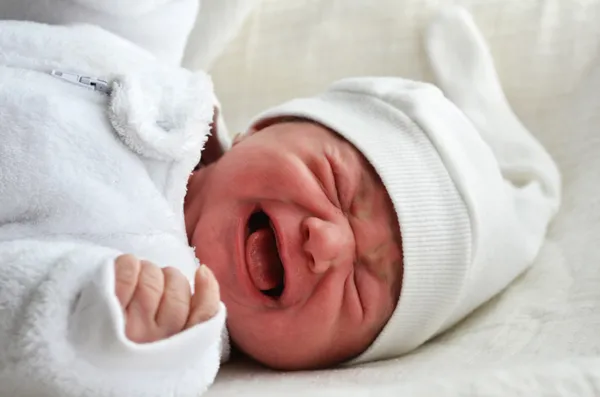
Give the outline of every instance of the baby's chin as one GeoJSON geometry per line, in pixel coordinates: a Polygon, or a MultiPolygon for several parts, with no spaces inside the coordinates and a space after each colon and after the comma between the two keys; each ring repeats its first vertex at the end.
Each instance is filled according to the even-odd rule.
{"type": "Polygon", "coordinates": [[[370,343],[353,346],[351,349],[347,349],[335,352],[332,351],[326,352],[326,348],[317,348],[310,350],[302,349],[298,354],[294,354],[294,349],[287,349],[283,347],[274,348],[273,343],[256,344],[250,349],[243,349],[233,341],[233,349],[243,354],[263,365],[274,370],[291,371],[312,370],[329,368],[338,366],[350,360],[364,352],[370,345],[370,343]]]}

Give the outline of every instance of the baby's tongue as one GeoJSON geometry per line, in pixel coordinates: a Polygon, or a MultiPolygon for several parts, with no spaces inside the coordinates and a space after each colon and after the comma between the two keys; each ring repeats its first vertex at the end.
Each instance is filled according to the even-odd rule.
{"type": "Polygon", "coordinates": [[[246,243],[246,259],[248,266],[250,276],[254,284],[259,290],[264,291],[276,288],[280,283],[283,277],[283,270],[279,263],[279,258],[277,250],[276,240],[272,230],[269,228],[263,228],[256,231],[249,236],[246,243]]]}

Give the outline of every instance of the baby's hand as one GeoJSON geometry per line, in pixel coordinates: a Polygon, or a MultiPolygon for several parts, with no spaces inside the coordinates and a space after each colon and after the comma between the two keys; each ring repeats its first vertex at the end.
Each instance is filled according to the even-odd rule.
{"type": "Polygon", "coordinates": [[[204,265],[197,270],[195,278],[195,293],[191,296],[191,289],[188,281],[180,271],[174,268],[161,268],[147,261],[141,260],[132,255],[123,255],[115,259],[116,295],[124,311],[126,319],[126,336],[135,343],[148,343],[165,339],[195,325],[208,320],[218,312],[220,297],[218,284],[212,272],[204,265]]]}

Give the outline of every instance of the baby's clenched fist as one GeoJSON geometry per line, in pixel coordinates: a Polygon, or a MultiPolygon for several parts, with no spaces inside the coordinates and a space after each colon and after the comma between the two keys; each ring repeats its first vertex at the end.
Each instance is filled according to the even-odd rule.
{"type": "Polygon", "coordinates": [[[202,266],[197,270],[195,278],[195,292],[192,296],[189,282],[179,270],[171,267],[161,268],[145,260],[140,260],[132,255],[122,255],[115,260],[115,293],[124,311],[126,320],[126,336],[135,343],[148,343],[165,339],[195,325],[210,319],[218,312],[220,297],[218,284],[213,274],[206,266],[202,266]]]}

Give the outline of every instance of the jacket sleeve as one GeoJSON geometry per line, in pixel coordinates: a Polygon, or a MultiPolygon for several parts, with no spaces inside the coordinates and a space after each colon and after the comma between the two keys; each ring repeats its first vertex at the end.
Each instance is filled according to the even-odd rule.
{"type": "Polygon", "coordinates": [[[210,320],[165,340],[149,344],[135,344],[127,339],[124,332],[125,319],[114,291],[114,258],[120,253],[109,249],[75,241],[53,240],[18,240],[0,242],[0,396],[24,396],[99,397],[120,395],[133,397],[144,396],[198,396],[213,382],[220,363],[221,335],[224,325],[225,309],[222,305],[218,314],[210,320]]]}
{"type": "Polygon", "coordinates": [[[193,27],[199,10],[200,0],[148,0],[132,1],[110,0],[72,0],[68,1],[60,0],[7,0],[0,2],[0,19],[24,20],[52,24],[64,25],[71,24],[89,24],[96,25],[128,40],[151,52],[163,61],[173,64],[180,65],[188,37],[193,27]]]}

